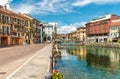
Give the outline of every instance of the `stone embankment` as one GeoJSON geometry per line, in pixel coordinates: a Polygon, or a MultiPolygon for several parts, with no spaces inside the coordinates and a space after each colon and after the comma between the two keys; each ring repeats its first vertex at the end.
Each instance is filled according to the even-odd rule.
{"type": "Polygon", "coordinates": [[[120,44],[118,43],[94,43],[86,42],[82,42],[80,43],[68,44],[58,44],[58,48],[64,48],[64,46],[84,46],[82,45],[87,46],[92,46],[105,47],[118,48],[120,48],[120,44]]]}
{"type": "Polygon", "coordinates": [[[105,47],[118,48],[120,48],[120,44],[118,43],[84,43],[83,45],[89,46],[93,46],[104,47],[105,47]]]}

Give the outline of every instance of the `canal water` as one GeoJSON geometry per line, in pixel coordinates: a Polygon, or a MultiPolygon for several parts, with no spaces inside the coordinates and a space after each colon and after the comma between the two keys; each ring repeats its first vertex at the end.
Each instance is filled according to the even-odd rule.
{"type": "Polygon", "coordinates": [[[77,46],[67,46],[62,49],[59,50],[62,52],[62,58],[57,59],[57,64],[56,62],[55,68],[60,70],[61,73],[62,71],[64,78],[65,79],[120,79],[120,62],[119,64],[120,58],[120,49],[114,48],[109,48],[97,47],[93,47],[77,46]]]}

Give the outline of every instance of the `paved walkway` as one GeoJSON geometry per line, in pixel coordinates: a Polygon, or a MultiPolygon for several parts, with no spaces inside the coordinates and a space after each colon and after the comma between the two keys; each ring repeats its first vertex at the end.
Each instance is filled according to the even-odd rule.
{"type": "Polygon", "coordinates": [[[33,57],[29,60],[22,66],[17,70],[5,79],[44,79],[44,76],[45,74],[48,70],[48,68],[50,60],[50,53],[52,50],[52,44],[48,44],[47,46],[42,49],[43,50],[38,51],[39,53],[35,56],[33,57]]]}

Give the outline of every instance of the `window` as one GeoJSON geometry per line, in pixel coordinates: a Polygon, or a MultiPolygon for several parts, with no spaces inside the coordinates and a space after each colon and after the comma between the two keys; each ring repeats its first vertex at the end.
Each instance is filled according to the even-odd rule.
{"type": "Polygon", "coordinates": [[[2,14],[0,14],[0,22],[2,22],[2,14]]]}
{"type": "Polygon", "coordinates": [[[2,23],[5,23],[5,17],[6,16],[2,15],[2,23]]]}
{"type": "Polygon", "coordinates": [[[9,33],[9,27],[5,26],[2,26],[2,32],[5,36],[6,35],[9,33]]]}
{"type": "Polygon", "coordinates": [[[19,39],[21,36],[21,34],[19,32],[18,35],[19,39]]]}
{"type": "Polygon", "coordinates": [[[14,22],[13,21],[13,18],[11,16],[10,18],[10,23],[14,22]]]}
{"type": "Polygon", "coordinates": [[[24,33],[22,33],[22,36],[24,36],[24,33]]]}
{"type": "Polygon", "coordinates": [[[2,26],[0,26],[0,35],[2,32],[2,26]]]}
{"type": "Polygon", "coordinates": [[[111,30],[117,30],[117,28],[115,27],[111,27],[111,30]]]}

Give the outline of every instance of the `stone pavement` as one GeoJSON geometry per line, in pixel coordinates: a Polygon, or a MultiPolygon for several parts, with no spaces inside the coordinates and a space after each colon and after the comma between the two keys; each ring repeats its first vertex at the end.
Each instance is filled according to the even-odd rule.
{"type": "Polygon", "coordinates": [[[39,53],[35,56],[32,58],[17,70],[12,74],[5,79],[44,79],[45,77],[44,78],[45,73],[49,70],[48,69],[50,62],[50,54],[52,50],[52,44],[48,44],[48,45],[39,51],[38,50],[39,53]]]}

